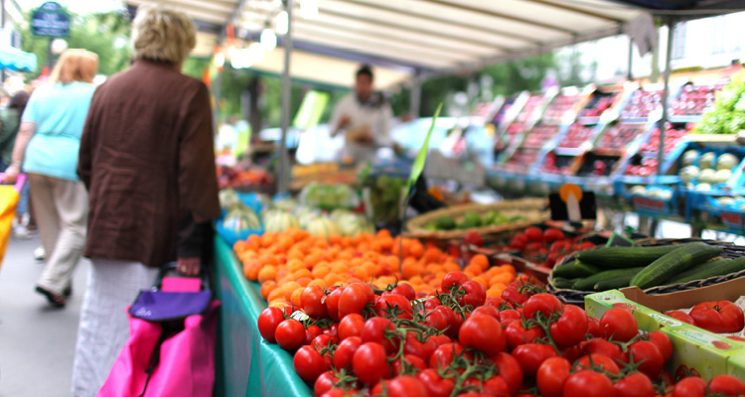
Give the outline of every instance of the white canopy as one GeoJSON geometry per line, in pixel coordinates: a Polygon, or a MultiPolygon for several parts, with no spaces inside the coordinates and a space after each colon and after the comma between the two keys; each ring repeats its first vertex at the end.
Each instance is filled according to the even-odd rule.
{"type": "MultiPolygon", "coordinates": [[[[621,33],[625,23],[639,16],[641,10],[607,0],[297,0],[298,7],[293,20],[294,55],[292,77],[340,85],[349,85],[351,72],[358,63],[365,62],[375,65],[381,87],[397,83],[416,72],[422,74],[466,71],[476,69],[486,64],[548,50],[564,45],[621,33]],[[318,12],[314,16],[304,15],[301,8],[303,1],[316,4],[318,12]]],[[[255,41],[264,27],[271,24],[283,5],[277,0],[128,0],[134,6],[146,3],[158,3],[171,6],[189,14],[202,29],[195,55],[207,56],[229,22],[235,24],[237,36],[255,41]]],[[[264,60],[251,67],[276,74],[282,70],[281,49],[266,53],[264,60]]]]}

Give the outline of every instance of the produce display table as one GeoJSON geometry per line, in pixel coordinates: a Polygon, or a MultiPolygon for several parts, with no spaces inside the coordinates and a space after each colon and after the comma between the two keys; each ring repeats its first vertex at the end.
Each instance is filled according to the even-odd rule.
{"type": "Polygon", "coordinates": [[[215,238],[215,295],[221,302],[219,346],[217,360],[217,396],[267,396],[278,397],[311,396],[312,392],[294,371],[291,355],[275,344],[266,343],[259,333],[257,323],[258,314],[267,306],[261,297],[258,284],[247,281],[242,273],[242,267],[230,248],[219,236],[215,238]]]}

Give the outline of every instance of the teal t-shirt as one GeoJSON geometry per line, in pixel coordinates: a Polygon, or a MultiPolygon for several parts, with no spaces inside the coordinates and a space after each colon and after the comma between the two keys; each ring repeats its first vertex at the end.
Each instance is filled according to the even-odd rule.
{"type": "Polygon", "coordinates": [[[22,122],[31,122],[35,124],[35,132],[27,147],[23,167],[24,172],[37,174],[69,180],[78,180],[77,168],[80,140],[90,104],[95,88],[93,84],[81,82],[73,82],[68,84],[56,83],[40,87],[32,94],[22,117],[22,122]]]}

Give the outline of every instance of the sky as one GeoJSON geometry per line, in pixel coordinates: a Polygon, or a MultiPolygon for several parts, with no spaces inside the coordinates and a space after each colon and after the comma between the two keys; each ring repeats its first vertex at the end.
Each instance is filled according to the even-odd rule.
{"type": "MultiPolygon", "coordinates": [[[[55,0],[60,4],[69,8],[73,12],[81,14],[104,12],[123,8],[123,0],[55,0]]],[[[46,1],[47,0],[17,0],[18,4],[25,10],[34,9],[46,1]]]]}

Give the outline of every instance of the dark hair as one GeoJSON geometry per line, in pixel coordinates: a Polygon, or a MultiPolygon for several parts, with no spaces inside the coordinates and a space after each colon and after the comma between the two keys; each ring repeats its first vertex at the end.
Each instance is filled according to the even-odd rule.
{"type": "Polygon", "coordinates": [[[358,78],[362,75],[363,75],[367,76],[372,82],[374,79],[374,77],[372,69],[369,65],[365,64],[364,64],[360,66],[356,72],[355,77],[358,78]]]}

